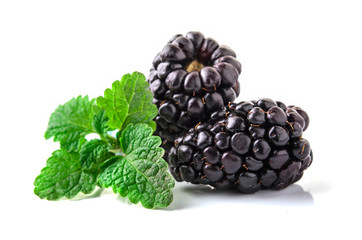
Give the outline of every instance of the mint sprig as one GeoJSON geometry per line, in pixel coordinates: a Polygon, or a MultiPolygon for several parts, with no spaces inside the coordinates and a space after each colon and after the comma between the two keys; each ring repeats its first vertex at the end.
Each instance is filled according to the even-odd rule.
{"type": "Polygon", "coordinates": [[[164,151],[161,147],[161,139],[153,134],[155,127],[154,118],[157,114],[157,108],[152,102],[152,94],[148,89],[148,84],[141,73],[136,72],[124,75],[120,81],[115,81],[112,85],[112,89],[107,89],[102,96],[92,100],[87,96],[79,96],[58,107],[51,115],[45,135],[46,140],[51,138],[60,143],[60,149],[53,152],[46,165],[34,182],[34,193],[40,197],[50,200],[56,200],[62,198],[72,198],[79,193],[89,194],[97,187],[112,187],[114,191],[124,197],[128,197],[132,203],[141,203],[145,208],[167,207],[173,200],[172,189],[174,185],[174,179],[168,171],[167,164],[162,158],[164,151]],[[87,140],[87,135],[93,133],[98,134],[98,138],[87,140]]]}

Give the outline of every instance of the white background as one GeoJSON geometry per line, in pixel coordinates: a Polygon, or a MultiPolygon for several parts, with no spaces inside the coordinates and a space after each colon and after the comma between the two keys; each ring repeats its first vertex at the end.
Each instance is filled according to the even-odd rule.
{"type": "Polygon", "coordinates": [[[361,159],[361,123],[362,37],[362,9],[358,1],[277,1],[135,1],[0,1],[0,112],[1,186],[0,239],[9,239],[232,239],[331,239],[361,239],[361,159]],[[265,191],[250,195],[225,193],[217,194],[207,188],[178,183],[174,189],[174,201],[166,210],[148,210],[108,191],[97,191],[89,197],[81,196],[73,200],[48,201],[40,199],[33,194],[33,182],[48,158],[59,145],[43,138],[49,116],[57,106],[78,95],[98,96],[123,74],[138,71],[147,75],[154,56],[175,33],[185,34],[191,30],[197,30],[234,49],[243,66],[239,101],[268,97],[302,107],[309,113],[311,120],[310,126],[304,136],[310,141],[314,154],[314,162],[298,183],[282,191],[265,191]]]}

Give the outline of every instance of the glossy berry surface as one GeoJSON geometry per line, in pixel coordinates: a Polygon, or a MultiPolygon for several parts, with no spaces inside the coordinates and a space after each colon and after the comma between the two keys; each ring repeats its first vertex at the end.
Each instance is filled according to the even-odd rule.
{"type": "Polygon", "coordinates": [[[184,181],[196,184],[208,184],[216,188],[227,189],[235,189],[245,193],[252,193],[264,189],[282,189],[301,179],[304,172],[310,165],[313,159],[312,151],[309,142],[302,137],[303,129],[306,130],[309,124],[309,117],[303,109],[293,106],[287,106],[281,102],[277,102],[267,98],[263,98],[257,101],[234,103],[211,114],[210,119],[196,125],[188,131],[185,136],[177,138],[168,156],[168,161],[171,172],[177,181],[184,181]]]}
{"type": "MultiPolygon", "coordinates": [[[[241,65],[237,59],[234,51],[225,45],[221,45],[212,38],[205,38],[203,34],[199,32],[188,32],[185,36],[178,34],[171,38],[161,51],[157,54],[153,61],[151,70],[148,79],[149,84],[154,96],[154,103],[158,106],[159,112],[155,120],[157,125],[156,134],[160,136],[163,140],[163,146],[166,151],[166,157],[170,146],[177,137],[183,134],[198,123],[206,120],[210,118],[211,113],[220,110],[230,102],[233,102],[240,92],[240,86],[238,79],[241,72],[241,65]]],[[[186,176],[186,167],[183,173],[186,176]]],[[[191,173],[188,171],[188,177],[191,173]]]]}

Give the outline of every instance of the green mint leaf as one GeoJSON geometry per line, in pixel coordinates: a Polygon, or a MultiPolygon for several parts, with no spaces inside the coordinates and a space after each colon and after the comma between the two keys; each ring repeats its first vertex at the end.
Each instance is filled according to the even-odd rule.
{"type": "Polygon", "coordinates": [[[115,155],[113,153],[109,152],[109,150],[111,146],[105,141],[98,139],[93,139],[83,144],[79,152],[80,154],[80,158],[79,160],[83,168],[88,168],[86,169],[95,168],[106,160],[110,158],[115,155]]]}
{"type": "Polygon", "coordinates": [[[59,141],[62,147],[70,151],[77,151],[81,145],[85,140],[85,136],[90,133],[94,131],[91,124],[92,118],[92,106],[96,100],[89,100],[88,96],[83,97],[81,96],[76,97],[78,98],[74,98],[64,104],[59,106],[51,115],[46,132],[45,133],[45,138],[48,139],[54,136],[54,141],[59,141]]]}
{"type": "Polygon", "coordinates": [[[149,86],[143,74],[136,72],[124,75],[120,81],[118,80],[112,84],[112,89],[106,89],[103,96],[97,98],[97,103],[99,107],[105,110],[105,114],[109,119],[109,126],[114,129],[124,129],[128,124],[133,123],[135,124],[140,123],[145,123],[150,125],[155,130],[155,125],[152,120],[157,114],[157,109],[156,105],[152,104],[153,97],[151,91],[147,89],[149,86]]]}
{"type": "Polygon", "coordinates": [[[115,130],[110,128],[108,124],[109,120],[109,119],[106,115],[104,109],[100,109],[98,105],[94,105],[93,108],[93,118],[92,125],[94,132],[98,134],[101,138],[103,140],[109,142],[112,146],[116,146],[117,144],[117,140],[109,134],[107,133],[110,131],[115,130]]]}
{"type": "Polygon", "coordinates": [[[70,153],[63,149],[61,149],[54,152],[51,157],[47,160],[47,165],[41,171],[40,175],[35,179],[34,186],[35,186],[34,193],[42,199],[45,198],[49,200],[56,200],[63,197],[72,198],[80,192],[87,194],[92,192],[96,186],[97,172],[89,170],[89,171],[83,169],[79,160],[79,153],[70,153]]]}
{"type": "MultiPolygon", "coordinates": [[[[151,149],[158,150],[158,148],[161,145],[161,140],[162,139],[157,136],[152,136],[153,132],[151,128],[144,124],[139,124],[135,125],[132,125],[121,132],[120,139],[119,139],[123,153],[127,155],[131,154],[135,151],[146,148],[147,149],[151,149]]],[[[159,148],[160,150],[164,150],[160,148],[159,148]]],[[[161,158],[163,154],[164,153],[162,153],[161,158]]]]}
{"type": "Polygon", "coordinates": [[[98,177],[98,183],[103,187],[112,187],[114,192],[119,194],[124,197],[127,196],[132,203],[141,203],[145,208],[166,207],[173,201],[173,195],[171,190],[174,186],[175,182],[172,176],[168,171],[167,163],[161,158],[165,151],[160,147],[161,139],[157,136],[152,136],[153,131],[151,127],[146,124],[129,124],[122,132],[120,138],[121,147],[123,151],[122,155],[117,155],[105,162],[98,177]]]}
{"type": "Polygon", "coordinates": [[[108,133],[106,132],[111,130],[108,125],[108,122],[109,120],[105,113],[105,110],[101,109],[97,109],[98,107],[96,104],[94,107],[94,112],[92,124],[93,130],[97,133],[102,136],[104,136],[108,133]]]}

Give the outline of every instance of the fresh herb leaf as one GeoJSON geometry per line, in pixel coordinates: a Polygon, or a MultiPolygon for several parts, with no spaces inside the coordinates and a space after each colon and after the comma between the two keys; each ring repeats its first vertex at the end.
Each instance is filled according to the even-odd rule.
{"type": "Polygon", "coordinates": [[[105,115],[105,110],[99,110],[93,114],[92,124],[93,130],[101,136],[105,136],[107,133],[107,131],[111,130],[108,125],[109,118],[105,115]]]}
{"type": "MultiPolygon", "coordinates": [[[[158,149],[162,150],[164,149],[158,147],[162,144],[161,139],[161,138],[157,136],[152,136],[153,132],[151,128],[144,124],[139,124],[135,125],[131,124],[133,125],[128,126],[125,130],[121,132],[120,138],[119,140],[123,153],[127,155],[131,154],[135,151],[141,149],[147,148],[150,149],[158,150],[158,149]]],[[[161,158],[164,153],[162,151],[161,158]]]]}
{"type": "Polygon", "coordinates": [[[161,143],[161,139],[156,136],[152,136],[153,130],[146,124],[129,124],[122,132],[119,142],[121,143],[122,153],[112,158],[104,164],[103,169],[98,177],[98,183],[103,187],[112,187],[114,192],[119,194],[124,197],[127,196],[132,203],[141,203],[145,208],[166,207],[172,202],[173,196],[171,189],[174,187],[174,179],[168,171],[167,163],[161,158],[165,151],[160,147],[161,143]]]}
{"type": "Polygon", "coordinates": [[[140,123],[145,123],[150,125],[155,130],[155,125],[152,120],[157,114],[157,109],[156,105],[152,104],[153,97],[151,92],[148,89],[149,86],[143,74],[136,72],[124,75],[120,81],[115,81],[112,85],[112,89],[106,89],[104,93],[104,97],[98,97],[97,102],[98,106],[105,110],[106,115],[109,119],[109,126],[114,129],[124,129],[128,124],[133,123],[135,124],[140,123]]]}
{"type": "Polygon", "coordinates": [[[110,152],[109,151],[111,147],[107,142],[99,139],[93,139],[83,144],[80,150],[80,158],[79,160],[83,168],[87,168],[87,169],[99,167],[97,166],[102,163],[106,160],[114,156],[114,153],[110,152]]]}
{"type": "Polygon", "coordinates": [[[59,106],[51,115],[46,132],[45,133],[45,138],[48,139],[54,136],[54,141],[59,141],[62,147],[70,151],[78,151],[80,146],[85,140],[85,136],[90,133],[94,131],[91,124],[92,118],[92,106],[96,99],[89,100],[88,96],[83,97],[81,96],[76,97],[78,98],[74,98],[64,104],[59,106]]]}
{"type": "Polygon", "coordinates": [[[41,198],[45,198],[49,200],[56,200],[63,197],[72,198],[80,192],[87,194],[91,193],[95,189],[96,185],[97,172],[93,169],[87,170],[82,169],[79,159],[79,153],[70,153],[63,149],[61,149],[54,152],[50,158],[47,161],[46,167],[41,170],[41,174],[35,179],[34,186],[35,186],[34,193],[41,198]]]}

